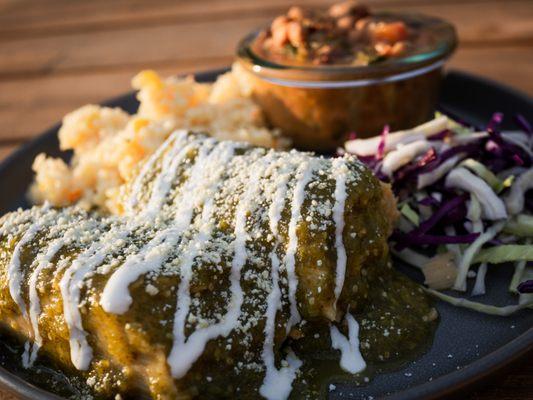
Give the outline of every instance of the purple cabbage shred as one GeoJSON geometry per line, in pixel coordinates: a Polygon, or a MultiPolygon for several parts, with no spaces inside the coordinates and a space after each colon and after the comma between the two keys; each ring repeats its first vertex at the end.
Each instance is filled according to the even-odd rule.
{"type": "Polygon", "coordinates": [[[392,241],[396,242],[395,249],[399,251],[408,246],[415,245],[423,246],[426,245],[455,244],[473,243],[480,234],[478,233],[473,233],[462,235],[448,236],[450,235],[430,235],[428,234],[418,235],[410,233],[403,233],[399,231],[395,231],[391,236],[392,241]]]}
{"type": "Polygon", "coordinates": [[[438,207],[440,204],[440,202],[435,199],[435,198],[431,196],[428,196],[417,202],[420,204],[424,206],[431,206],[438,207]]]}
{"type": "Polygon", "coordinates": [[[379,143],[377,151],[376,158],[380,160],[384,157],[386,141],[390,130],[389,125],[385,125],[381,133],[381,139],[379,143]]]}
{"type": "Polygon", "coordinates": [[[430,141],[442,141],[452,135],[452,131],[448,130],[450,129],[445,129],[445,130],[430,136],[427,139],[430,141]]]}
{"type": "Polygon", "coordinates": [[[453,211],[457,208],[464,204],[467,198],[466,194],[454,198],[446,202],[429,218],[421,223],[417,228],[409,233],[418,236],[423,235],[433,228],[441,219],[449,215],[453,211]]]}
{"type": "Polygon", "coordinates": [[[503,121],[504,116],[503,113],[499,112],[495,112],[492,116],[488,124],[487,125],[487,131],[491,132],[492,131],[496,131],[496,129],[500,126],[503,121]]]}
{"type": "Polygon", "coordinates": [[[520,114],[516,114],[514,118],[514,119],[516,123],[524,132],[530,134],[528,135],[533,135],[533,129],[531,125],[527,119],[522,115],[520,114]]]}
{"type": "Polygon", "coordinates": [[[407,179],[415,177],[422,173],[427,172],[425,167],[437,159],[437,154],[434,148],[430,148],[419,160],[414,163],[409,164],[396,171],[394,175],[394,186],[397,187],[401,185],[407,179]]]}
{"type": "Polygon", "coordinates": [[[521,282],[517,287],[518,292],[521,293],[533,293],[533,280],[526,280],[528,281],[521,282]]]}

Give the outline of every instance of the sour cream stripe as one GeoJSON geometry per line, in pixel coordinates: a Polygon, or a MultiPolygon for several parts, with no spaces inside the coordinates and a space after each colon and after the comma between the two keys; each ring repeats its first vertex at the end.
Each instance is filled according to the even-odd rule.
{"type": "MultiPolygon", "coordinates": [[[[221,182],[217,180],[223,172],[222,168],[213,181],[212,186],[208,188],[207,199],[205,203],[195,237],[190,241],[184,252],[185,255],[180,264],[180,282],[177,295],[177,304],[173,327],[174,342],[172,350],[168,358],[169,366],[180,362],[175,360],[176,356],[174,349],[184,345],[185,341],[185,321],[190,308],[190,282],[192,278],[192,269],[195,258],[211,237],[214,226],[213,214],[214,210],[214,202],[213,197],[221,182]]],[[[228,164],[233,156],[236,148],[234,143],[226,142],[223,149],[224,153],[221,158],[221,165],[228,164]]]]}
{"type": "Polygon", "coordinates": [[[70,242],[62,237],[53,240],[43,253],[37,256],[37,265],[30,276],[28,281],[29,289],[29,318],[33,332],[33,338],[34,342],[31,351],[25,351],[22,358],[24,367],[29,367],[33,365],[43,342],[42,338],[39,331],[38,320],[41,313],[40,301],[37,290],[38,277],[42,273],[44,269],[48,267],[51,261],[63,247],[67,245],[70,242]]]}
{"type": "Polygon", "coordinates": [[[199,250],[207,243],[211,236],[213,227],[212,219],[213,205],[213,201],[209,200],[204,207],[201,219],[201,226],[196,238],[192,241],[188,252],[181,265],[180,274],[181,278],[177,294],[178,302],[174,318],[173,331],[173,346],[167,360],[168,364],[171,366],[172,374],[185,374],[190,368],[195,359],[189,358],[185,360],[182,359],[181,349],[185,346],[185,323],[190,307],[191,302],[190,291],[190,282],[193,276],[192,266],[199,250]]]}
{"type": "Polygon", "coordinates": [[[14,249],[9,263],[7,269],[7,275],[9,286],[9,291],[12,298],[19,308],[24,318],[27,318],[27,308],[21,292],[21,288],[23,277],[21,269],[21,253],[24,247],[30,243],[46,225],[48,223],[49,209],[49,205],[45,203],[43,210],[46,214],[39,220],[35,223],[31,224],[16,245],[14,249]]]}
{"type": "Polygon", "coordinates": [[[199,148],[200,154],[200,163],[202,162],[206,152],[212,148],[213,144],[213,140],[202,140],[200,138],[191,142],[183,147],[175,146],[168,153],[162,168],[153,185],[151,196],[143,212],[142,216],[150,219],[154,218],[167,200],[169,192],[175,179],[178,168],[192,151],[199,148]],[[180,151],[175,151],[176,148],[180,151]]]}
{"type": "Polygon", "coordinates": [[[189,136],[187,131],[183,130],[177,130],[169,136],[165,142],[145,161],[132,185],[130,195],[126,204],[128,209],[129,213],[133,213],[133,208],[138,204],[141,191],[143,190],[143,185],[146,178],[153,170],[156,163],[161,157],[170,145],[173,144],[175,148],[181,148],[186,142],[189,136]]]}
{"type": "MultiPolygon", "coordinates": [[[[84,221],[74,220],[74,227],[72,221],[67,222],[66,229],[59,238],[52,240],[50,244],[41,252],[36,255],[31,267],[33,270],[28,280],[28,289],[29,303],[28,310],[29,314],[28,319],[30,324],[33,337],[33,343],[30,347],[29,341],[25,344],[22,356],[22,364],[24,368],[28,368],[32,366],[42,345],[42,338],[39,332],[38,319],[41,312],[39,297],[37,291],[38,277],[45,268],[49,266],[51,260],[58,252],[63,247],[70,243],[76,238],[81,231],[94,228],[94,224],[90,221],[84,221]]],[[[52,237],[57,236],[56,226],[49,226],[49,222],[47,232],[52,237]]],[[[58,214],[54,212],[47,215],[41,216],[41,220],[50,217],[54,217],[58,214]]]]}
{"type": "Polygon", "coordinates": [[[335,349],[340,350],[341,354],[340,365],[342,369],[349,373],[354,374],[361,372],[366,368],[366,363],[361,354],[359,347],[360,343],[359,336],[359,325],[355,319],[351,314],[347,313],[345,317],[345,320],[348,326],[348,339],[340,332],[336,326],[332,325],[330,327],[330,332],[332,347],[335,349]]]}
{"type": "Polygon", "coordinates": [[[63,309],[65,320],[69,329],[71,360],[76,369],[81,370],[87,370],[92,359],[92,349],[87,341],[87,333],[84,329],[81,315],[79,310],[80,296],[80,291],[85,277],[99,265],[102,264],[108,254],[117,249],[117,243],[124,242],[130,232],[130,229],[118,229],[112,227],[110,231],[102,237],[100,241],[93,244],[88,249],[75,259],[70,267],[66,269],[63,276],[60,281],[60,287],[63,303],[63,309]]]}
{"type": "Polygon", "coordinates": [[[267,304],[265,328],[264,327],[265,337],[262,353],[262,358],[266,369],[264,379],[259,391],[262,396],[269,400],[273,400],[286,399],[290,394],[292,387],[292,383],[296,377],[296,372],[303,363],[294,355],[287,358],[287,365],[278,369],[275,364],[274,346],[275,328],[277,311],[281,306],[281,292],[279,286],[279,272],[280,262],[277,252],[280,241],[278,229],[281,213],[285,204],[288,188],[288,184],[290,179],[296,170],[296,166],[281,157],[281,161],[285,163],[284,167],[274,179],[274,185],[276,186],[269,210],[269,227],[275,241],[270,257],[271,263],[271,270],[272,288],[267,298],[267,304]]]}
{"type": "Polygon", "coordinates": [[[296,324],[302,320],[298,311],[296,296],[298,281],[295,271],[295,258],[298,247],[297,227],[302,218],[301,213],[301,209],[306,196],[306,187],[311,181],[314,175],[315,171],[320,165],[318,159],[310,159],[301,163],[296,174],[296,181],[291,203],[291,216],[288,228],[288,243],[284,263],[287,274],[289,290],[290,312],[290,318],[287,324],[287,333],[296,324]]]}
{"type": "Polygon", "coordinates": [[[234,230],[235,238],[233,243],[234,255],[232,262],[230,276],[230,288],[231,298],[229,302],[229,307],[221,322],[202,328],[196,329],[185,342],[180,343],[175,340],[168,360],[174,378],[180,378],[184,376],[198,358],[203,353],[206,343],[210,340],[220,336],[227,336],[237,325],[241,312],[244,296],[240,283],[242,267],[246,264],[247,257],[246,242],[247,238],[246,227],[247,214],[253,211],[256,206],[254,201],[260,187],[259,183],[272,158],[272,153],[269,153],[250,166],[251,173],[243,183],[246,189],[239,202],[235,214],[235,225],[234,230]]]}
{"type": "MultiPolygon", "coordinates": [[[[218,181],[224,166],[233,155],[234,149],[231,144],[219,143],[214,149],[208,145],[202,146],[195,161],[189,172],[189,178],[182,188],[178,197],[175,201],[178,207],[174,221],[170,227],[158,233],[140,252],[129,257],[111,276],[105,286],[100,301],[102,308],[107,312],[117,314],[124,314],[129,308],[133,300],[129,291],[129,285],[136,281],[139,277],[149,272],[158,270],[167,259],[180,241],[184,232],[190,227],[194,209],[202,206],[206,199],[214,194],[204,188],[218,181]]],[[[213,146],[214,140],[208,139],[209,143],[213,146]]]]}
{"type": "Polygon", "coordinates": [[[343,233],[345,225],[345,204],[347,196],[346,183],[349,171],[344,158],[335,158],[332,163],[332,172],[335,178],[334,205],[332,210],[335,227],[335,246],[337,255],[336,266],[335,288],[334,292],[335,296],[335,305],[343,289],[346,271],[347,256],[343,240],[343,233]]]}

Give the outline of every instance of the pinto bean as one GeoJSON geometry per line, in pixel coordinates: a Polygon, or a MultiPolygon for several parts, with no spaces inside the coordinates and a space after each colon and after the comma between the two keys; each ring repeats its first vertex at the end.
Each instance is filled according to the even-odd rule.
{"type": "Polygon", "coordinates": [[[272,35],[272,43],[275,47],[280,48],[285,45],[288,41],[288,24],[278,24],[275,29],[271,29],[272,35]]]}
{"type": "Polygon", "coordinates": [[[361,31],[367,28],[370,23],[370,19],[368,18],[362,18],[356,21],[355,28],[360,31],[361,31]]]}
{"type": "Polygon", "coordinates": [[[294,47],[299,47],[305,44],[305,37],[304,30],[302,26],[299,22],[293,21],[287,25],[287,33],[288,39],[294,47]]]}
{"type": "Polygon", "coordinates": [[[394,44],[391,49],[391,56],[396,56],[400,55],[405,52],[407,47],[406,42],[398,42],[394,44]]]}
{"type": "Polygon", "coordinates": [[[279,16],[274,19],[271,24],[271,30],[273,31],[280,27],[288,24],[289,20],[285,15],[281,15],[283,16],[279,16]]]}
{"type": "Polygon", "coordinates": [[[397,42],[391,45],[391,44],[383,42],[377,42],[374,47],[377,53],[383,56],[387,56],[392,57],[397,56],[401,54],[405,51],[406,47],[405,42],[397,42]]]}
{"type": "Polygon", "coordinates": [[[340,18],[346,16],[352,16],[358,19],[369,15],[367,7],[358,3],[357,1],[350,0],[344,2],[335,4],[330,7],[328,11],[329,15],[335,18],[340,18]]]}
{"type": "Polygon", "coordinates": [[[374,45],[375,52],[376,51],[379,55],[384,56],[386,56],[390,54],[392,47],[390,44],[383,42],[379,42],[374,45]]]}
{"type": "Polygon", "coordinates": [[[287,17],[292,20],[299,21],[309,18],[312,16],[312,12],[310,10],[297,6],[293,6],[288,10],[287,15],[287,17]]]}
{"type": "Polygon", "coordinates": [[[348,41],[352,44],[358,44],[363,39],[365,34],[363,30],[352,29],[354,30],[349,30],[347,35],[348,39],[348,41]]]}
{"type": "Polygon", "coordinates": [[[356,19],[352,16],[347,15],[349,16],[344,16],[338,19],[337,18],[336,24],[339,29],[348,31],[349,30],[353,28],[356,21],[356,19]]]}

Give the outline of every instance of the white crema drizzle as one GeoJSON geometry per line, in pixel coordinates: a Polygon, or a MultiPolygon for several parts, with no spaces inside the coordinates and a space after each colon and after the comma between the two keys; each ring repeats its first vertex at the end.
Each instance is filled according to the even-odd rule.
{"type": "MultiPolygon", "coordinates": [[[[128,310],[133,300],[129,291],[129,285],[136,281],[139,277],[149,272],[158,270],[167,259],[181,239],[183,234],[190,227],[194,209],[201,206],[208,193],[201,188],[212,179],[218,181],[218,176],[208,177],[209,165],[220,165],[225,146],[220,142],[212,152],[213,139],[208,139],[210,145],[201,146],[194,165],[191,167],[189,177],[181,190],[176,202],[179,206],[173,223],[170,228],[165,229],[160,232],[142,248],[140,252],[129,257],[111,276],[105,286],[100,301],[102,307],[107,313],[122,314],[128,310]]],[[[154,185],[154,190],[161,190],[168,192],[169,188],[154,185]]],[[[168,174],[167,170],[162,170],[160,174],[168,174]]],[[[169,163],[169,168],[176,169],[169,163]]]]}
{"type": "Polygon", "coordinates": [[[335,245],[337,257],[336,264],[335,291],[334,289],[335,299],[335,306],[344,285],[347,259],[343,238],[343,233],[345,225],[345,204],[347,196],[346,185],[349,170],[344,158],[335,158],[332,163],[332,169],[335,179],[335,187],[334,196],[335,202],[332,209],[335,226],[335,245]]]}
{"type": "MultiPolygon", "coordinates": [[[[180,264],[180,282],[177,295],[178,301],[176,309],[173,327],[174,343],[172,350],[177,349],[185,344],[185,334],[184,330],[186,317],[189,311],[191,301],[189,284],[192,278],[193,272],[192,267],[196,257],[211,237],[214,226],[214,221],[213,217],[214,206],[213,197],[220,184],[219,179],[223,172],[225,165],[229,163],[234,154],[235,148],[235,144],[226,141],[223,146],[219,164],[212,164],[214,169],[210,185],[205,188],[205,196],[207,199],[204,205],[200,219],[200,223],[196,235],[189,243],[180,264]]],[[[169,358],[169,365],[179,362],[174,359],[179,357],[178,353],[170,351],[169,358]]]]}
{"type": "MultiPolygon", "coordinates": [[[[105,259],[108,254],[116,247],[116,243],[125,240],[130,233],[138,226],[137,220],[123,228],[111,229],[100,241],[95,243],[87,250],[77,257],[69,268],[67,268],[60,282],[60,288],[62,297],[65,320],[69,329],[69,338],[72,364],[79,370],[87,370],[92,359],[92,349],[86,339],[87,333],[84,329],[79,309],[80,295],[80,290],[86,277],[96,269],[105,259]]],[[[176,131],[167,140],[144,165],[132,187],[132,194],[128,203],[131,210],[137,204],[143,181],[147,175],[154,166],[157,156],[161,156],[171,142],[175,148],[185,143],[188,136],[187,131],[176,131]]],[[[169,162],[162,167],[169,168],[173,165],[169,162]]]]}
{"type": "Polygon", "coordinates": [[[278,228],[281,217],[281,213],[285,205],[289,181],[295,171],[294,164],[287,163],[279,173],[275,182],[275,190],[273,199],[269,208],[269,227],[275,241],[275,244],[270,254],[271,264],[271,270],[272,288],[267,298],[266,320],[264,329],[265,337],[262,354],[262,358],[266,369],[264,380],[259,392],[262,396],[269,400],[287,399],[292,389],[292,384],[296,376],[297,370],[301,367],[302,363],[294,354],[290,353],[286,360],[287,364],[278,370],[275,364],[274,345],[276,315],[281,306],[281,292],[279,286],[279,272],[280,262],[277,252],[278,246],[280,242],[278,228]]]}
{"type": "Polygon", "coordinates": [[[360,343],[359,338],[359,325],[353,316],[349,313],[347,313],[345,319],[348,325],[348,339],[340,332],[336,326],[332,325],[331,324],[330,331],[332,347],[335,349],[340,350],[341,354],[340,365],[342,369],[349,373],[356,374],[362,371],[366,368],[366,364],[361,354],[359,347],[360,343]]]}
{"type": "Polygon", "coordinates": [[[66,244],[65,238],[61,237],[61,238],[56,239],[45,249],[44,253],[37,256],[37,265],[30,276],[28,281],[29,289],[29,319],[32,327],[34,343],[30,350],[27,346],[22,357],[24,367],[28,367],[32,366],[36,359],[39,350],[43,342],[39,331],[38,322],[39,316],[41,312],[40,302],[37,290],[37,281],[40,274],[50,263],[53,258],[66,244]]]}
{"type": "Polygon", "coordinates": [[[171,144],[173,144],[173,149],[180,149],[186,142],[189,137],[188,132],[184,130],[178,130],[171,134],[167,140],[151,155],[143,165],[140,170],[132,185],[130,195],[126,203],[129,214],[133,213],[133,209],[139,202],[141,193],[144,188],[144,182],[146,178],[153,170],[156,163],[171,144]]]}
{"type": "Polygon", "coordinates": [[[164,204],[168,199],[168,195],[175,180],[178,168],[182,164],[185,159],[194,149],[199,147],[199,152],[197,165],[201,166],[208,151],[214,144],[214,139],[207,139],[202,142],[200,138],[192,141],[181,149],[177,146],[172,147],[165,156],[160,174],[155,179],[150,199],[143,210],[141,218],[145,218],[152,219],[157,216],[164,204]]]}
{"type": "Polygon", "coordinates": [[[291,203],[291,215],[288,230],[288,243],[285,256],[284,265],[286,269],[288,281],[288,287],[290,306],[290,318],[287,324],[287,334],[293,326],[298,323],[301,319],[297,306],[296,293],[298,284],[298,280],[295,271],[295,266],[296,262],[295,258],[298,247],[297,227],[301,219],[301,208],[305,199],[306,193],[305,189],[313,177],[315,172],[319,165],[318,159],[311,158],[301,163],[296,174],[296,182],[291,203]]]}
{"type": "Polygon", "coordinates": [[[125,240],[130,232],[130,229],[112,229],[108,233],[104,235],[100,241],[96,242],[74,260],[69,268],[67,268],[60,282],[60,287],[63,303],[63,309],[65,320],[69,329],[71,360],[74,366],[79,370],[87,370],[92,359],[92,349],[87,341],[87,332],[84,330],[81,315],[79,308],[80,298],[80,291],[85,277],[104,261],[106,257],[116,247],[116,243],[119,243],[125,240]]]}
{"type": "Polygon", "coordinates": [[[235,226],[234,230],[235,238],[233,243],[234,255],[232,262],[230,276],[230,289],[231,297],[227,311],[220,322],[195,330],[185,341],[182,332],[182,327],[175,327],[175,332],[179,335],[174,337],[173,347],[167,360],[171,368],[172,375],[176,378],[180,378],[184,376],[203,352],[208,341],[220,336],[226,336],[237,327],[244,298],[244,294],[240,284],[241,270],[247,259],[246,243],[247,239],[246,224],[248,213],[252,213],[257,205],[254,200],[260,187],[259,183],[272,158],[272,151],[248,167],[252,172],[243,183],[245,190],[237,206],[235,213],[235,226]]]}
{"type": "MultiPolygon", "coordinates": [[[[33,240],[45,225],[47,221],[39,221],[30,225],[29,227],[18,242],[14,249],[9,263],[7,269],[7,275],[10,295],[21,311],[23,317],[27,319],[27,311],[26,304],[21,293],[21,288],[23,277],[21,269],[21,260],[20,260],[22,249],[33,240]]],[[[43,207],[43,211],[47,212],[50,206],[47,202],[43,207]]]]}

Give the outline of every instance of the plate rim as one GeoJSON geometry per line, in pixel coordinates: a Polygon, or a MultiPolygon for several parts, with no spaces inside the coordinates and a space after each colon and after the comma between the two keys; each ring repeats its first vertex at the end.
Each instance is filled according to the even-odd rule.
{"type": "MultiPolygon", "coordinates": [[[[406,389],[382,396],[388,400],[427,399],[445,398],[474,388],[491,376],[503,370],[533,352],[533,326],[513,340],[460,369],[441,376],[432,380],[406,389]]],[[[60,400],[64,399],[29,382],[0,366],[0,388],[25,399],[60,400]]],[[[61,123],[56,123],[37,136],[23,144],[6,157],[0,164],[0,177],[16,163],[26,152],[39,148],[41,144],[50,140],[56,136],[61,123]]],[[[457,70],[451,68],[446,75],[472,81],[483,86],[489,86],[499,91],[505,92],[525,103],[530,103],[533,109],[533,97],[516,89],[488,78],[457,70]]],[[[193,73],[197,80],[205,82],[229,70],[229,68],[219,68],[193,73]]],[[[101,105],[117,107],[126,100],[131,100],[135,92],[131,91],[100,103],[101,105]]]]}

